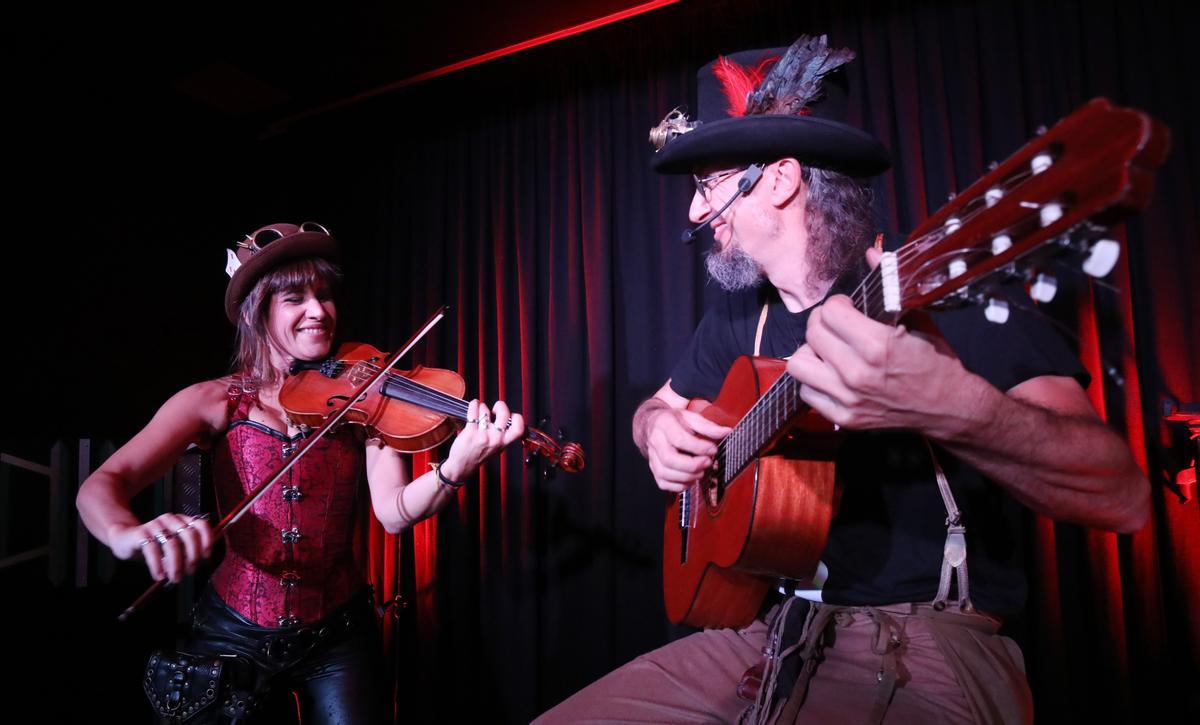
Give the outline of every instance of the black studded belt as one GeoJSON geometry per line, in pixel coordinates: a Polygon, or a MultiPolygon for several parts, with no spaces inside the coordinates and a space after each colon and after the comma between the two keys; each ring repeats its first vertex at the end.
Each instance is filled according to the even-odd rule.
{"type": "Polygon", "coordinates": [[[315,649],[342,641],[357,629],[371,629],[376,625],[372,589],[367,587],[331,613],[317,622],[279,629],[262,627],[249,621],[227,606],[211,588],[206,591],[195,611],[194,624],[196,635],[220,651],[232,651],[248,656],[273,672],[297,662],[315,649]]]}
{"type": "Polygon", "coordinates": [[[357,597],[350,602],[311,626],[302,626],[297,629],[267,636],[262,640],[260,651],[271,659],[279,661],[299,658],[310,651],[319,643],[327,639],[340,639],[340,635],[348,633],[365,624],[365,617],[370,616],[370,610],[362,606],[357,597]]]}

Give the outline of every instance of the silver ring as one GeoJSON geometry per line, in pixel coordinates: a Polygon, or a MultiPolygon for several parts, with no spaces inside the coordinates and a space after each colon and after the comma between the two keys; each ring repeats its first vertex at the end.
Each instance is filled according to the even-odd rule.
{"type": "Polygon", "coordinates": [[[154,538],[160,545],[164,546],[167,544],[171,537],[165,530],[160,530],[154,534],[154,538]]]}
{"type": "Polygon", "coordinates": [[[151,543],[152,539],[148,538],[144,538],[138,545],[138,549],[143,548],[147,545],[151,543]]]}
{"type": "Polygon", "coordinates": [[[177,536],[181,534],[187,530],[189,527],[190,529],[190,524],[189,524],[175,530],[175,536],[177,536]]]}

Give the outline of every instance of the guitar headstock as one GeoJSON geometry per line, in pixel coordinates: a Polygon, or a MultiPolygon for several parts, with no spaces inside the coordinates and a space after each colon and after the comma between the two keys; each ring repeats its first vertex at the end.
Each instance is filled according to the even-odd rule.
{"type": "Polygon", "coordinates": [[[1030,283],[1033,297],[1045,302],[1054,295],[1055,283],[1052,276],[1035,272],[1038,263],[1051,256],[1071,251],[1081,258],[1083,271],[1098,278],[1107,274],[1118,260],[1119,246],[1108,230],[1123,217],[1147,206],[1153,187],[1153,175],[1169,151],[1169,130],[1141,111],[1115,107],[1105,99],[1094,99],[1037,137],[962,192],[912,232],[905,246],[888,256],[860,291],[862,309],[878,319],[894,320],[908,310],[974,302],[988,303],[988,318],[1001,323],[1008,313],[999,300],[987,301],[986,288],[1002,280],[1018,277],[1030,283]]]}

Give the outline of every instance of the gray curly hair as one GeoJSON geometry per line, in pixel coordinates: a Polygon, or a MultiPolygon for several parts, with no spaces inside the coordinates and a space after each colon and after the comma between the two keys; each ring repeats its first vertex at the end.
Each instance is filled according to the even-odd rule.
{"type": "Polygon", "coordinates": [[[806,212],[806,229],[809,239],[808,258],[810,269],[808,284],[813,287],[820,287],[832,282],[845,273],[853,271],[860,275],[866,271],[865,251],[874,238],[876,226],[874,222],[872,189],[862,181],[838,172],[804,165],[800,174],[807,187],[806,212]]]}

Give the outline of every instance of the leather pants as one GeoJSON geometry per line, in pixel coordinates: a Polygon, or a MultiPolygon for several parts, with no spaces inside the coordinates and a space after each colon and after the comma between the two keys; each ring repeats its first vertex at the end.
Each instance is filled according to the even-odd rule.
{"type": "Polygon", "coordinates": [[[281,629],[264,628],[252,623],[227,606],[211,588],[207,588],[193,612],[192,636],[184,650],[198,654],[231,657],[230,677],[215,707],[190,723],[269,723],[294,721],[297,707],[304,725],[347,725],[379,722],[378,677],[381,670],[378,629],[370,588],[354,596],[350,601],[320,621],[304,627],[281,629]]]}

